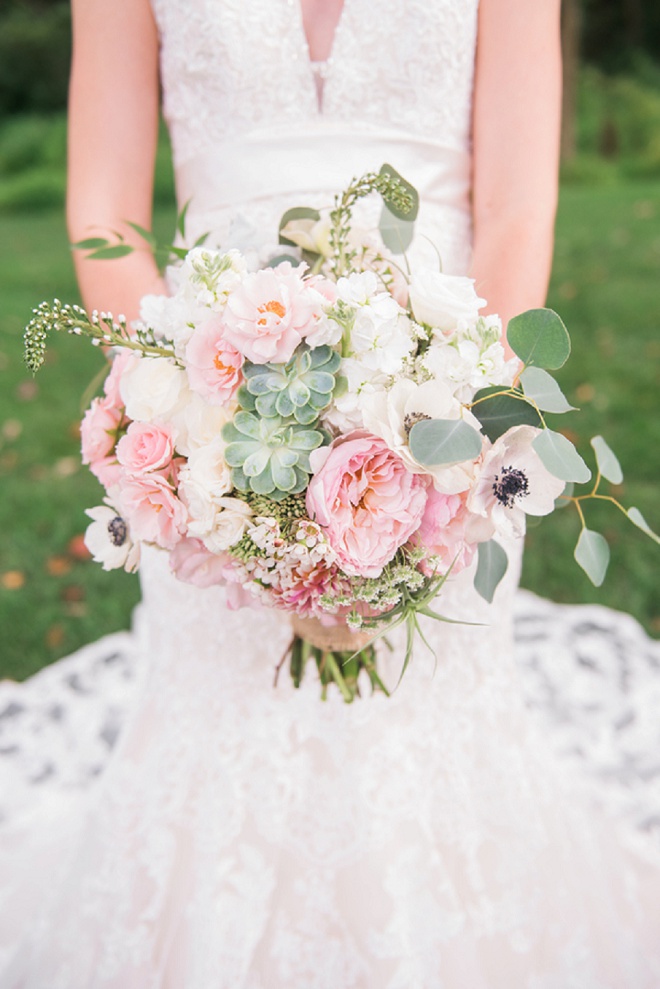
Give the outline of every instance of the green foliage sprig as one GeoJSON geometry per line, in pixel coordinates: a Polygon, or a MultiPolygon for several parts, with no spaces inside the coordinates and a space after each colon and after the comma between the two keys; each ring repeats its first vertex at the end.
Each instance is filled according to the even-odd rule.
{"type": "Polygon", "coordinates": [[[132,335],[123,316],[113,317],[112,313],[93,311],[90,316],[81,306],[66,304],[57,299],[51,303],[43,302],[33,310],[33,316],[24,331],[24,361],[29,370],[36,373],[44,363],[48,335],[52,330],[90,337],[93,345],[107,347],[119,346],[138,352],[144,356],[175,358],[173,342],[156,337],[152,329],[138,327],[132,335]]]}
{"type": "Polygon", "coordinates": [[[344,192],[335,197],[335,205],[330,214],[331,225],[330,234],[330,243],[332,250],[330,265],[333,274],[337,279],[348,272],[356,252],[349,247],[350,223],[353,209],[357,200],[373,193],[379,193],[393,215],[404,217],[411,222],[415,219],[418,207],[418,196],[415,189],[408,183],[390,166],[384,164],[379,173],[369,172],[351,182],[344,192]]]}

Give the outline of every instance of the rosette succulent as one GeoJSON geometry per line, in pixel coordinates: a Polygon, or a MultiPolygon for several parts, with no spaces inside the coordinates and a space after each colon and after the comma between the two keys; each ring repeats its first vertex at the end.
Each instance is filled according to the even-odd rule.
{"type": "Polygon", "coordinates": [[[300,425],[309,425],[317,420],[321,411],[329,405],[335,385],[335,376],[340,364],[340,357],[330,346],[325,345],[315,348],[299,347],[287,364],[245,364],[243,370],[247,392],[252,396],[256,410],[262,417],[293,417],[300,425]]]}
{"type": "Polygon", "coordinates": [[[232,482],[239,491],[252,491],[279,501],[290,495],[300,493],[306,488],[311,470],[308,454],[323,443],[325,437],[320,431],[307,428],[292,418],[287,418],[277,415],[263,418],[252,412],[242,410],[237,412],[232,422],[223,426],[222,435],[227,445],[224,453],[226,462],[232,469],[232,482]]]}

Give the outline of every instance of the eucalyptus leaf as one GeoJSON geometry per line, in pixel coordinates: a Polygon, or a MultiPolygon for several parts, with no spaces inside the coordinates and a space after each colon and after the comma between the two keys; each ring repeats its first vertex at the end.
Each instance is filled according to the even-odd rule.
{"type": "Polygon", "coordinates": [[[600,587],[603,582],[609,564],[610,552],[606,539],[600,534],[585,527],[581,533],[575,548],[574,555],[576,561],[596,587],[600,587]]]}
{"type": "Polygon", "coordinates": [[[513,351],[525,364],[553,370],[561,367],[569,357],[571,348],[569,335],[563,322],[557,313],[547,308],[540,308],[526,311],[516,316],[509,321],[507,329],[507,340],[513,351]]]}
{"type": "Polygon", "coordinates": [[[264,267],[271,268],[275,268],[284,262],[290,262],[293,268],[300,266],[299,265],[303,262],[294,255],[282,253],[277,255],[269,260],[264,267]]]}
{"type": "Polygon", "coordinates": [[[649,526],[641,512],[635,507],[631,507],[627,512],[628,517],[632,523],[657,543],[660,544],[660,537],[649,526]]]}
{"type": "Polygon", "coordinates": [[[417,217],[419,209],[419,195],[415,187],[402,176],[390,164],[386,163],[381,166],[380,175],[387,175],[398,180],[403,190],[411,196],[412,204],[411,209],[406,212],[398,209],[391,204],[388,204],[390,211],[396,215],[401,219],[413,222],[417,217]]]}
{"type": "Polygon", "coordinates": [[[570,440],[561,434],[545,428],[533,441],[532,445],[547,470],[556,477],[562,480],[578,483],[587,483],[591,477],[591,471],[570,440]]]}
{"type": "Polygon", "coordinates": [[[508,558],[504,549],[494,539],[487,542],[478,543],[478,562],[474,580],[475,589],[487,602],[492,603],[496,589],[506,572],[508,565],[508,558]]]}
{"type": "Polygon", "coordinates": [[[523,371],[520,378],[525,394],[543,411],[560,414],[575,410],[568,402],[554,378],[544,370],[538,367],[530,366],[523,371]]]}
{"type": "MultiPolygon", "coordinates": [[[[566,508],[570,503],[569,499],[572,497],[574,490],[574,482],[567,482],[560,496],[555,501],[555,510],[566,508]]],[[[527,521],[527,525],[529,525],[530,517],[528,515],[527,521]]]]}
{"type": "Polygon", "coordinates": [[[383,203],[379,225],[379,229],[383,242],[387,248],[395,254],[403,254],[411,244],[414,233],[414,223],[406,219],[402,219],[390,210],[387,204],[383,203]]]}
{"type": "Polygon", "coordinates": [[[598,468],[602,476],[613,484],[621,484],[623,480],[623,473],[619,461],[603,437],[599,436],[594,436],[591,441],[591,445],[595,452],[598,468]]]}
{"type": "Polygon", "coordinates": [[[99,248],[88,255],[88,259],[95,259],[108,260],[121,258],[133,253],[135,249],[131,245],[125,244],[118,244],[108,247],[99,248]]]}
{"type": "Polygon", "coordinates": [[[484,432],[492,442],[496,440],[511,428],[521,425],[541,426],[542,422],[538,412],[526,400],[507,394],[502,394],[502,387],[495,386],[487,389],[483,389],[476,393],[471,411],[481,424],[484,432]]]}
{"type": "Polygon", "coordinates": [[[482,437],[473,427],[460,419],[445,420],[441,419],[420,420],[412,426],[409,436],[409,447],[414,458],[423,466],[447,466],[475,459],[482,451],[482,437]]]}

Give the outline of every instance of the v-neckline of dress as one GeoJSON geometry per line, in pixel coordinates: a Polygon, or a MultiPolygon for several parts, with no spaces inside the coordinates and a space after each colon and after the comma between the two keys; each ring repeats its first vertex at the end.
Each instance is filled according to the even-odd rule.
{"type": "Polygon", "coordinates": [[[328,55],[326,59],[318,60],[313,60],[311,56],[311,51],[309,39],[305,26],[304,15],[302,4],[302,0],[292,0],[295,4],[302,42],[309,67],[313,71],[315,66],[323,65],[327,66],[333,63],[337,48],[338,39],[341,37],[346,16],[346,10],[351,0],[343,0],[342,7],[332,36],[328,55]]]}

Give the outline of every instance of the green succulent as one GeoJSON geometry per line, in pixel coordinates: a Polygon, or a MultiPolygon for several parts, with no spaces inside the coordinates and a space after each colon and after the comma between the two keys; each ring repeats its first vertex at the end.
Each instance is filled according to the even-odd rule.
{"type": "Polygon", "coordinates": [[[329,405],[335,385],[335,374],[340,364],[340,357],[330,346],[324,345],[316,348],[300,347],[286,364],[269,363],[261,365],[247,363],[242,367],[246,382],[245,388],[254,401],[254,407],[262,417],[293,417],[300,425],[309,425],[317,419],[321,410],[329,405]]]}
{"type": "Polygon", "coordinates": [[[325,436],[320,431],[306,428],[294,419],[277,415],[263,418],[249,411],[241,410],[234,417],[233,421],[223,426],[222,435],[228,445],[225,450],[226,463],[232,468],[232,482],[239,491],[252,491],[279,501],[306,488],[311,470],[309,455],[311,451],[322,445],[325,436]]]}

